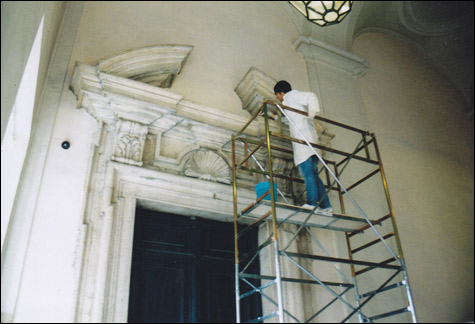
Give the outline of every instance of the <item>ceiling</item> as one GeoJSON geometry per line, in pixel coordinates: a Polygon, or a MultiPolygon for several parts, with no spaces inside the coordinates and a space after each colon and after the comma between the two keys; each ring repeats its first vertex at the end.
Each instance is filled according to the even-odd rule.
{"type": "Polygon", "coordinates": [[[474,95],[473,89],[474,83],[474,1],[355,1],[351,13],[339,24],[333,26],[321,27],[308,21],[289,4],[285,2],[280,2],[291,18],[300,34],[318,39],[340,48],[350,51],[354,40],[361,34],[369,32],[381,32],[405,39],[415,47],[445,75],[461,92],[465,98],[468,106],[467,112],[473,119],[474,95]]]}

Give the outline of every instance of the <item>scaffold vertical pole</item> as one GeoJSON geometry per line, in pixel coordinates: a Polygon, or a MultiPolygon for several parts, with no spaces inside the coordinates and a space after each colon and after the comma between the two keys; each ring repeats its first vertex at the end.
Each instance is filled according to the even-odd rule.
{"type": "Polygon", "coordinates": [[[417,319],[414,305],[412,293],[409,282],[401,244],[398,230],[397,225],[395,220],[393,208],[389,192],[389,190],[385,174],[383,167],[379,149],[377,143],[376,137],[372,134],[374,142],[374,146],[378,161],[382,180],[385,192],[390,215],[399,255],[399,260],[401,264],[405,285],[409,306],[409,310],[411,314],[413,322],[417,324],[417,319]]]}
{"type": "Polygon", "coordinates": [[[235,137],[233,134],[232,139],[232,168],[233,190],[233,196],[234,218],[234,235],[235,257],[235,280],[236,314],[236,323],[241,323],[240,316],[240,305],[239,274],[239,260],[238,237],[238,225],[237,220],[238,216],[237,201],[237,192],[236,169],[236,164],[235,141],[235,137]]]}
{"type": "Polygon", "coordinates": [[[266,132],[266,141],[268,160],[269,177],[271,200],[271,204],[273,229],[274,233],[273,234],[274,254],[275,258],[276,286],[278,305],[278,310],[279,322],[283,324],[284,320],[282,285],[280,263],[280,255],[278,243],[278,227],[276,215],[276,204],[275,193],[273,176],[270,137],[268,110],[267,103],[264,103],[265,130],[266,132]]]}

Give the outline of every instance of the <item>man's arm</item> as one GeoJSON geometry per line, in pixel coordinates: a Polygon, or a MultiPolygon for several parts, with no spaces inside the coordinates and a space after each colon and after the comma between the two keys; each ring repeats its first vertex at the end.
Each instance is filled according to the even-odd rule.
{"type": "Polygon", "coordinates": [[[310,92],[309,92],[307,97],[307,101],[306,104],[308,108],[308,114],[309,118],[313,118],[320,113],[320,111],[319,102],[317,97],[314,93],[310,92]]]}

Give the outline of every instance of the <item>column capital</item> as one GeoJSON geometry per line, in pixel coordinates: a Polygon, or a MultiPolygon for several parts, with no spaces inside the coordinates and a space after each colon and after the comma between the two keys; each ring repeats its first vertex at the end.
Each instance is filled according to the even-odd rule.
{"type": "Polygon", "coordinates": [[[363,76],[367,71],[369,67],[369,62],[354,54],[333,46],[329,44],[313,38],[305,36],[300,36],[293,44],[295,50],[303,54],[306,60],[316,64],[322,64],[336,69],[349,74],[355,77],[363,76]]]}

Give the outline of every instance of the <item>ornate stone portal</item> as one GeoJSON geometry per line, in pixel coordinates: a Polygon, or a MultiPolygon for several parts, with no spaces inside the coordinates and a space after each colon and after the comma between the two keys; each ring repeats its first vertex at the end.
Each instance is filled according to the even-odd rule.
{"type": "MultiPolygon", "coordinates": [[[[151,84],[134,80],[127,75],[121,76],[105,73],[102,68],[114,71],[113,65],[106,65],[107,60],[95,67],[77,63],[71,83],[71,87],[78,100],[78,107],[84,109],[96,120],[98,125],[95,146],[91,152],[88,191],[83,220],[84,249],[81,253],[82,263],[75,322],[123,322],[127,320],[128,300],[135,211],[137,205],[148,209],[192,216],[205,217],[222,221],[231,221],[233,217],[233,199],[231,181],[231,137],[248,119],[187,101],[182,96],[151,84]]],[[[239,170],[237,177],[240,199],[238,208],[243,208],[255,199],[254,184],[265,180],[262,175],[239,170]]],[[[276,152],[273,166],[285,174],[293,169],[292,154],[276,152]]],[[[264,135],[264,122],[257,122],[250,126],[245,136],[255,140],[264,135]]],[[[279,188],[291,200],[292,186],[285,180],[279,180],[279,188]]],[[[255,154],[260,164],[265,166],[267,162],[266,153],[255,154]]],[[[243,145],[237,145],[238,159],[242,159],[246,153],[243,145]]],[[[277,122],[272,121],[271,128],[278,130],[277,122]]],[[[257,168],[256,162],[250,160],[251,167],[257,168]]],[[[255,92],[252,85],[247,91],[255,92]]]]}
{"type": "MultiPolygon", "coordinates": [[[[230,137],[248,120],[241,117],[187,101],[182,96],[145,81],[130,74],[124,74],[127,59],[136,59],[137,51],[132,51],[132,58],[124,56],[104,61],[96,66],[81,64],[76,65],[70,87],[78,99],[78,107],[87,111],[97,122],[97,131],[89,169],[88,191],[83,222],[84,249],[81,253],[82,263],[75,322],[126,322],[135,211],[137,205],[153,210],[210,218],[222,221],[231,221],[233,217],[230,162],[231,152],[230,137]],[[121,69],[113,68],[116,60],[121,69]]],[[[241,185],[240,194],[243,205],[256,199],[253,186],[264,178],[243,171],[238,173],[238,180],[241,185]]],[[[263,123],[255,123],[245,135],[256,140],[263,134],[263,123]]],[[[266,155],[256,155],[262,165],[266,165],[266,155]]],[[[245,155],[243,146],[236,148],[241,159],[245,155]]],[[[291,155],[277,157],[283,161],[292,159],[291,155]]],[[[147,58],[154,60],[148,49],[147,58]]]]}

